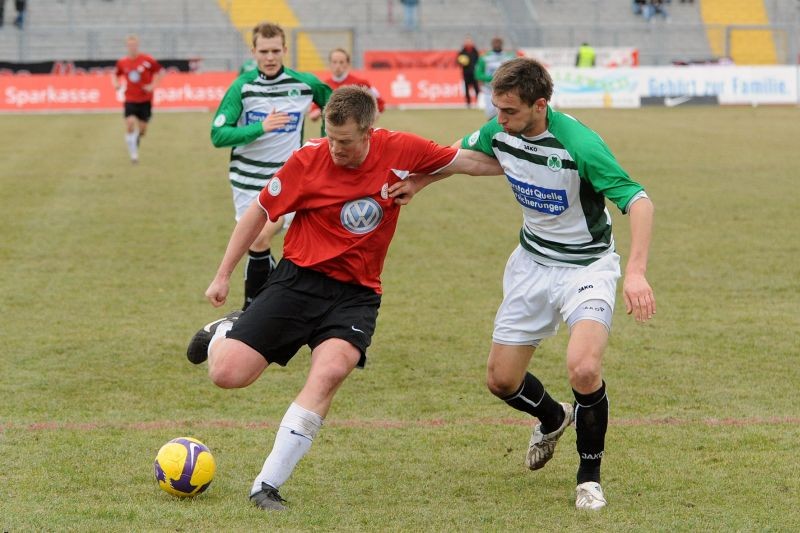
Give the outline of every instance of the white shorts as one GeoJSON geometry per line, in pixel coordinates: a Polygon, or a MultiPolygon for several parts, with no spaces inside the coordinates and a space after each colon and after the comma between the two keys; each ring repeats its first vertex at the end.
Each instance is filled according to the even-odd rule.
{"type": "MultiPolygon", "coordinates": [[[[232,187],[233,200],[236,213],[234,219],[238,222],[245,212],[258,197],[261,191],[236,188],[237,187],[232,187]]],[[[287,230],[296,213],[292,212],[285,215],[283,225],[281,231],[287,230]]]]}
{"type": "Polygon", "coordinates": [[[492,92],[491,87],[487,85],[482,86],[482,90],[479,98],[482,103],[481,106],[483,108],[487,121],[492,119],[497,115],[497,111],[496,107],[492,104],[492,92]]]}
{"type": "Polygon", "coordinates": [[[620,276],[619,256],[613,252],[585,267],[547,266],[537,263],[529,252],[518,246],[509,258],[504,272],[503,287],[504,298],[496,314],[493,336],[493,341],[499,344],[514,345],[537,345],[539,340],[556,335],[561,322],[566,320],[582,303],[591,300],[603,300],[613,310],[616,293],[616,283],[620,276]]]}

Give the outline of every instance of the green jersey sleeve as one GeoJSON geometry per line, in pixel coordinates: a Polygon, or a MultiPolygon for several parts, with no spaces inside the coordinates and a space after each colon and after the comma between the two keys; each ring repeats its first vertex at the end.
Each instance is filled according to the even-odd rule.
{"type": "Polygon", "coordinates": [[[631,199],[644,190],[643,186],[633,180],[618,162],[604,141],[598,134],[570,116],[562,114],[556,114],[548,109],[549,130],[559,139],[575,161],[579,175],[584,180],[588,181],[594,190],[602,195],[617,206],[621,212],[625,213],[631,199]]]}
{"type": "Polygon", "coordinates": [[[591,145],[584,146],[577,154],[577,161],[579,175],[586,178],[592,185],[594,189],[616,205],[621,212],[625,213],[632,198],[644,190],[642,185],[634,181],[620,165],[606,145],[598,138],[598,142],[591,145]]]}
{"type": "Polygon", "coordinates": [[[242,126],[237,125],[243,109],[241,94],[241,87],[249,78],[248,73],[238,77],[228,89],[219,106],[214,116],[211,131],[211,142],[216,147],[239,146],[249,144],[265,133],[260,122],[242,126]]]}
{"type": "Polygon", "coordinates": [[[491,157],[496,158],[492,145],[493,136],[502,131],[502,127],[497,122],[495,118],[486,123],[478,130],[464,137],[461,142],[461,148],[477,151],[481,152],[491,157]]]}

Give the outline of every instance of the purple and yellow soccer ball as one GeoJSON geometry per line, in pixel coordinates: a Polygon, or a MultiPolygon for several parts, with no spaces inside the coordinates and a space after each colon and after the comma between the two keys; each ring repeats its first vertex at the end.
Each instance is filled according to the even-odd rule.
{"type": "Polygon", "coordinates": [[[190,437],[181,437],[172,440],[162,446],[158,452],[154,463],[155,477],[160,488],[171,495],[178,497],[192,497],[205,491],[209,486],[214,476],[216,468],[215,460],[208,447],[198,440],[190,437]]]}

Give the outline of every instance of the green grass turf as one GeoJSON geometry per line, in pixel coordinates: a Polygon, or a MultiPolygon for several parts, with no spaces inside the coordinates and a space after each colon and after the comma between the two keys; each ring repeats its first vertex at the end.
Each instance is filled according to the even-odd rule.
{"type": "MultiPolygon", "coordinates": [[[[800,346],[800,246],[795,187],[800,160],[800,110],[793,108],[706,108],[576,111],[572,113],[602,134],[625,168],[646,186],[657,207],[649,275],[659,310],[653,322],[641,326],[625,315],[620,297],[605,366],[612,411],[603,473],[609,508],[589,516],[574,511],[575,433],[569,429],[548,468],[532,474],[521,465],[530,432],[529,421],[491,396],[482,383],[505,259],[516,244],[521,214],[503,178],[454,177],[429,187],[405,209],[383,275],[385,293],[367,370],[354,372],[339,392],[324,429],[283,490],[292,511],[274,516],[249,507],[245,494],[271,446],[276,425],[304,381],[309,355],[304,349],[287,368],[271,368],[250,389],[221,391],[183,357],[187,340],[199,326],[221,314],[202,298],[232,229],[233,213],[226,177],[227,151],[213,149],[207,137],[211,115],[156,113],[137,167],[129,165],[122,138],[122,120],[116,115],[0,116],[0,272],[0,426],[0,530],[146,531],[313,530],[382,531],[668,531],[790,531],[799,530],[797,444],[800,439],[800,346]],[[208,492],[192,500],[180,501],[160,492],[153,481],[152,461],[163,442],[187,434],[201,439],[214,451],[219,471],[208,492]]],[[[480,111],[390,111],[379,120],[387,128],[410,130],[448,144],[481,125],[480,111]]],[[[564,331],[538,349],[531,367],[557,399],[570,400],[564,365],[564,331]]],[[[624,261],[628,245],[628,220],[612,208],[618,245],[624,261]]],[[[240,304],[241,284],[235,280],[227,310],[240,304]]]]}

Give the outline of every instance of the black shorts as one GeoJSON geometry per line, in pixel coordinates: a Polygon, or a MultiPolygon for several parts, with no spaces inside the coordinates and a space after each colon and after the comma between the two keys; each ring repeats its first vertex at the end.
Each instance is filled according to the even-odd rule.
{"type": "Polygon", "coordinates": [[[301,267],[285,259],[281,259],[276,269],[270,276],[268,282],[227,333],[227,337],[243,342],[260,353],[268,362],[284,366],[304,344],[313,349],[327,339],[334,338],[345,340],[357,348],[362,354],[357,366],[362,367],[366,364],[366,352],[374,333],[381,297],[371,289],[360,285],[340,282],[313,270],[301,267]]]}
{"type": "Polygon", "coordinates": [[[141,121],[148,122],[151,117],[152,111],[152,106],[151,102],[124,102],[124,116],[127,117],[132,115],[137,117],[141,121]]]}

